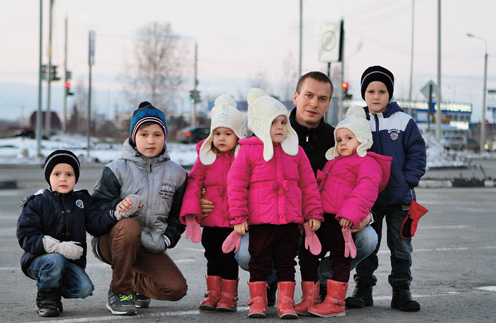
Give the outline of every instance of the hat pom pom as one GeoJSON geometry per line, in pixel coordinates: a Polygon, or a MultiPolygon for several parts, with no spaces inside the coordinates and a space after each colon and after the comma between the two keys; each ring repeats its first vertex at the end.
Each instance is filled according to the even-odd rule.
{"type": "Polygon", "coordinates": [[[229,95],[221,95],[215,100],[214,105],[215,106],[231,106],[236,107],[236,103],[234,99],[229,95]]]}
{"type": "Polygon", "coordinates": [[[247,101],[250,106],[256,99],[257,99],[262,96],[266,95],[265,91],[261,89],[257,88],[253,88],[249,90],[247,96],[247,101]]]}
{"type": "Polygon", "coordinates": [[[359,117],[365,118],[366,117],[364,109],[361,106],[355,105],[349,108],[346,114],[346,118],[352,115],[359,117]]]}
{"type": "Polygon", "coordinates": [[[152,104],[147,101],[144,101],[139,104],[138,109],[144,107],[149,106],[152,104]]]}

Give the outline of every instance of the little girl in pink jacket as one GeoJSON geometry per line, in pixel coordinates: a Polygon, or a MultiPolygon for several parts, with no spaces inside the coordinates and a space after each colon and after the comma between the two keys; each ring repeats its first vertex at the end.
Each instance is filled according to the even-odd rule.
{"type": "Polygon", "coordinates": [[[215,101],[211,114],[211,129],[208,138],[197,144],[198,157],[189,175],[180,215],[180,221],[187,226],[186,231],[186,237],[197,243],[201,241],[205,249],[205,256],[207,260],[207,273],[206,280],[207,288],[206,299],[200,303],[200,309],[206,310],[235,311],[237,307],[238,273],[239,268],[233,251],[226,254],[222,252],[222,244],[226,238],[233,230],[227,215],[228,210],[227,197],[227,175],[232,163],[239,148],[238,139],[246,138],[246,128],[244,119],[241,112],[237,110],[235,101],[231,96],[221,95],[215,101]],[[203,190],[205,194],[204,198],[212,202],[214,207],[212,212],[203,217],[200,202],[203,190]],[[204,227],[202,236],[200,226],[204,227]]]}
{"type": "Polygon", "coordinates": [[[318,292],[318,269],[319,261],[318,256],[312,255],[306,250],[302,250],[299,254],[302,279],[302,289],[303,293],[302,302],[296,305],[297,313],[308,313],[322,317],[345,316],[345,300],[350,272],[350,263],[356,252],[350,230],[360,224],[370,212],[380,192],[386,187],[390,174],[391,157],[380,155],[367,151],[372,145],[372,135],[362,107],[357,106],[349,109],[344,120],[337,124],[334,132],[335,144],[326,154],[328,161],[322,170],[317,172],[317,180],[323,204],[325,221],[319,231],[316,233],[322,245],[322,256],[331,251],[330,256],[333,273],[333,280],[327,280],[327,295],[323,303],[316,305],[319,299],[318,292]]]}
{"type": "Polygon", "coordinates": [[[249,286],[251,299],[249,317],[266,317],[267,297],[266,291],[267,279],[273,268],[277,271],[278,289],[277,305],[278,313],[281,318],[297,318],[294,308],[295,268],[299,234],[299,227],[306,221],[313,231],[319,228],[323,212],[316,181],[307,156],[299,145],[297,136],[289,123],[287,108],[279,101],[265,94],[263,90],[254,88],[248,92],[248,127],[257,137],[239,140],[240,150],[229,171],[228,182],[229,217],[237,234],[244,235],[249,226],[250,279],[249,286]]]}

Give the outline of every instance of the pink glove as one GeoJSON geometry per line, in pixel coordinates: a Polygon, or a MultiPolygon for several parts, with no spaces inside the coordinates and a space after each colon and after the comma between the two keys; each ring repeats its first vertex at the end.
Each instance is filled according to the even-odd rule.
{"type": "Polygon", "coordinates": [[[321,244],[320,242],[314,231],[312,231],[309,227],[308,221],[304,223],[305,237],[305,248],[309,250],[312,254],[317,255],[321,254],[322,248],[321,244]]]}
{"type": "Polygon", "coordinates": [[[229,253],[234,249],[237,251],[241,250],[240,249],[241,239],[241,235],[237,234],[234,230],[225,240],[222,246],[222,249],[223,253],[229,253]]]}
{"type": "Polygon", "coordinates": [[[185,217],[186,225],[186,239],[191,238],[192,243],[199,243],[201,240],[201,230],[199,225],[195,217],[193,216],[187,216],[185,217]]]}
{"type": "Polygon", "coordinates": [[[355,258],[356,256],[356,247],[353,240],[351,230],[351,228],[344,228],[343,226],[342,231],[343,236],[345,243],[345,249],[344,256],[347,257],[355,258]]]}

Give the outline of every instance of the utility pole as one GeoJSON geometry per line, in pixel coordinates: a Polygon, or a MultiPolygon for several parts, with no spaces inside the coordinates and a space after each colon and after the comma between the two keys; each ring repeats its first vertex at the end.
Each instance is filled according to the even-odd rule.
{"type": "Polygon", "coordinates": [[[52,22],[53,4],[54,0],[50,0],[49,15],[49,33],[48,56],[48,72],[47,83],[48,81],[47,89],[48,87],[47,94],[47,108],[45,118],[45,136],[48,138],[51,132],[51,117],[50,110],[51,92],[52,70],[53,70],[52,63],[52,22]]]}
{"type": "Polygon", "coordinates": [[[409,97],[408,112],[411,116],[413,111],[412,104],[412,91],[413,75],[413,71],[414,51],[414,20],[415,4],[415,0],[412,0],[412,13],[411,40],[411,49],[410,70],[410,74],[409,93],[409,97]]]}
{"type": "Polygon", "coordinates": [[[42,71],[43,67],[42,66],[42,39],[43,5],[43,0],[40,0],[40,23],[39,46],[39,68],[38,91],[38,109],[36,117],[36,131],[37,151],[36,156],[39,157],[41,156],[41,149],[42,127],[42,71]]]}
{"type": "Polygon", "coordinates": [[[303,15],[303,6],[302,1],[304,0],[300,0],[300,7],[299,18],[300,22],[299,29],[299,69],[298,73],[299,77],[302,75],[302,41],[303,15]]]}
{"type": "MultiPolygon", "coordinates": [[[[68,79],[67,61],[68,51],[68,19],[66,16],[65,21],[65,48],[64,53],[65,51],[64,60],[64,85],[66,88],[66,86],[68,79]]],[[[64,97],[63,102],[63,129],[65,133],[67,130],[67,91],[64,91],[63,96],[64,97]]]]}
{"type": "Polygon", "coordinates": [[[93,31],[89,31],[89,54],[88,58],[89,70],[89,83],[88,96],[88,100],[87,133],[87,155],[89,158],[90,154],[90,150],[91,120],[91,104],[92,82],[92,65],[94,65],[95,42],[95,32],[93,31]]]}
{"type": "Polygon", "coordinates": [[[437,85],[439,89],[439,94],[436,100],[437,109],[436,114],[436,139],[438,143],[441,138],[441,130],[442,112],[441,108],[442,100],[441,92],[442,94],[441,77],[441,0],[438,0],[438,40],[437,49],[438,53],[437,58],[437,85]]]}
{"type": "MultiPolygon", "coordinates": [[[[194,70],[194,93],[197,93],[197,87],[198,83],[197,74],[197,59],[198,49],[197,42],[195,42],[195,51],[194,70]]],[[[196,114],[196,109],[197,101],[199,100],[194,100],[193,105],[192,117],[191,122],[192,126],[196,126],[197,125],[196,114]]]]}

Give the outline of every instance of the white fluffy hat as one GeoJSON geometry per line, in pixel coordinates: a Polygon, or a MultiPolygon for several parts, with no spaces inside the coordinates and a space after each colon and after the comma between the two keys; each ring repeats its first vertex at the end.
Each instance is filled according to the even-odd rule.
{"type": "Polygon", "coordinates": [[[334,146],[327,151],[325,156],[327,160],[331,160],[337,156],[338,154],[336,149],[337,145],[336,138],[336,131],[341,128],[346,128],[353,132],[355,136],[360,144],[357,150],[358,156],[363,157],[366,155],[368,149],[372,146],[373,142],[372,135],[370,128],[369,122],[366,118],[365,112],[363,108],[359,106],[351,106],[348,110],[343,120],[339,122],[334,131],[334,146]]]}
{"type": "MultiPolygon", "coordinates": [[[[231,129],[239,139],[245,138],[247,136],[247,132],[244,119],[242,114],[238,109],[235,101],[230,95],[220,95],[215,101],[211,113],[211,122],[210,133],[202,145],[199,152],[200,161],[205,165],[209,165],[215,162],[216,158],[216,154],[212,150],[213,133],[216,128],[223,127],[231,129]]],[[[237,154],[239,147],[239,143],[235,150],[235,154],[237,154]]]]}
{"type": "Polygon", "coordinates": [[[263,155],[265,161],[269,161],[273,157],[274,151],[270,131],[273,120],[280,116],[286,116],[288,122],[287,125],[287,137],[282,141],[281,146],[284,152],[289,155],[295,156],[298,152],[298,138],[296,132],[291,126],[289,121],[288,110],[281,102],[266,94],[262,89],[257,88],[253,88],[249,90],[247,97],[248,107],[248,128],[262,141],[264,146],[263,155]]]}

